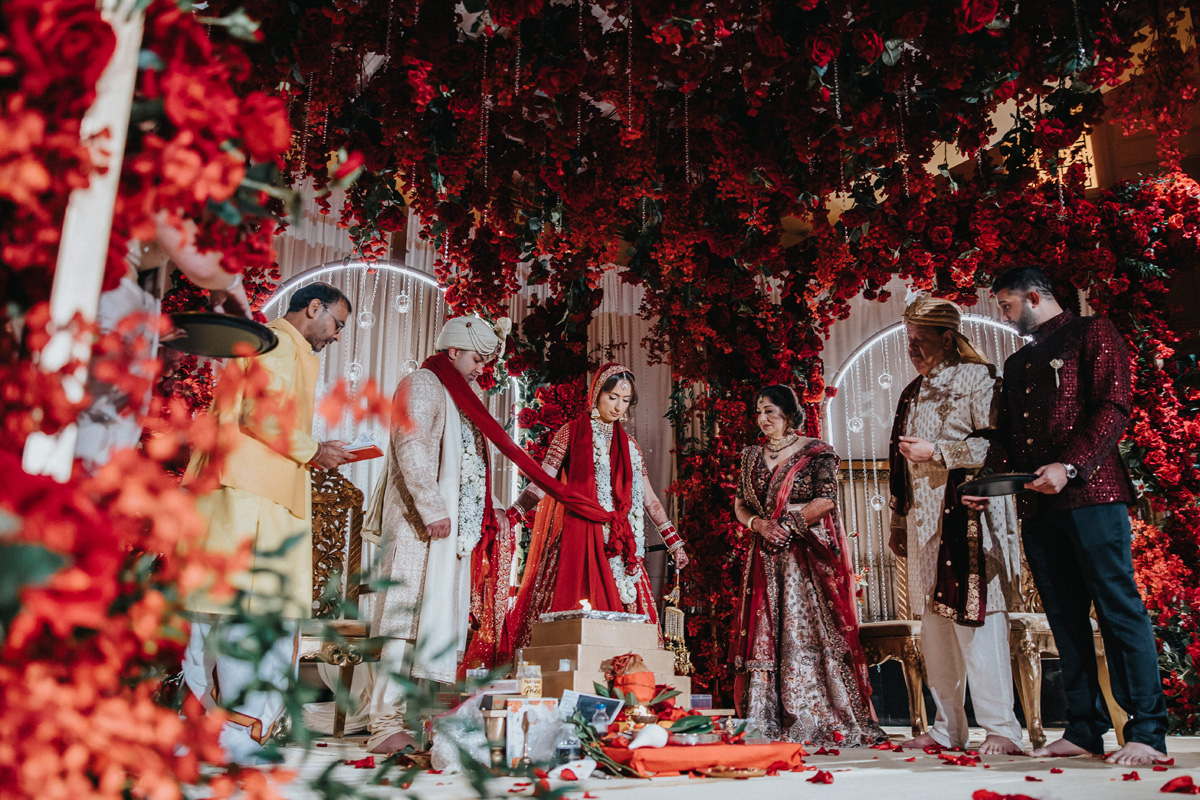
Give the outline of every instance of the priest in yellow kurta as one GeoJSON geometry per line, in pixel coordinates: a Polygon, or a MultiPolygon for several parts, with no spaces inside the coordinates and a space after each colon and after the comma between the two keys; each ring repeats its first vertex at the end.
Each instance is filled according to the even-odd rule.
{"type": "MultiPolygon", "coordinates": [[[[268,325],[278,338],[278,347],[253,359],[241,359],[235,374],[259,373],[269,379],[264,391],[249,389],[254,380],[246,380],[213,412],[221,429],[234,442],[216,477],[218,488],[197,498],[197,509],[209,520],[209,532],[202,546],[211,551],[233,553],[249,541],[254,552],[249,568],[232,576],[233,586],[245,593],[249,612],[281,609],[285,617],[299,619],[311,616],[312,594],[311,497],[310,465],[332,470],[347,461],[350,455],[340,441],[318,442],[311,436],[320,351],[338,338],[352,310],[348,297],[330,284],[314,283],[295,291],[285,314],[268,325]],[[287,540],[301,534],[295,545],[280,552],[287,540]]],[[[189,599],[188,606],[195,616],[183,668],[188,687],[208,709],[219,705],[231,714],[220,740],[232,761],[252,762],[283,711],[283,694],[294,674],[294,636],[276,643],[258,667],[222,653],[222,642],[243,640],[248,632],[220,619],[231,610],[225,602],[201,593],[189,599]],[[277,691],[257,691],[238,697],[256,677],[277,686],[277,691]]],[[[205,453],[197,453],[189,464],[185,486],[212,468],[205,453]]]]}

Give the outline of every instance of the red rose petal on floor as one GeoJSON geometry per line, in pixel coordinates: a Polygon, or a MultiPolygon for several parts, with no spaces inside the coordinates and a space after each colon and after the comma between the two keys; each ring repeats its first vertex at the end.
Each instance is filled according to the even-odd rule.
{"type": "Polygon", "coordinates": [[[318,747],[328,747],[328,743],[324,742],[317,742],[316,745],[318,747]]]}
{"type": "Polygon", "coordinates": [[[1056,767],[1050,769],[1050,773],[1053,774],[1062,774],[1063,772],[1064,771],[1060,768],[1056,768],[1056,767]]]}
{"type": "Polygon", "coordinates": [[[569,769],[564,769],[560,774],[562,779],[572,781],[578,781],[579,779],[573,771],[569,769]]]}
{"type": "Polygon", "coordinates": [[[442,774],[442,770],[429,769],[428,772],[429,774],[436,775],[442,774]]]}
{"type": "Polygon", "coordinates": [[[832,737],[835,742],[840,743],[845,740],[845,736],[839,731],[834,731],[832,737]]]}
{"type": "Polygon", "coordinates": [[[907,762],[914,762],[916,761],[916,757],[911,757],[904,760],[907,762]]]}
{"type": "Polygon", "coordinates": [[[940,754],[943,750],[943,748],[936,744],[934,745],[928,745],[923,748],[923,751],[927,754],[932,755],[936,755],[940,754]]]}
{"type": "Polygon", "coordinates": [[[1160,772],[1164,771],[1168,771],[1168,767],[1160,765],[1154,765],[1151,770],[1160,772]]]}
{"type": "Polygon", "coordinates": [[[815,752],[814,755],[829,755],[829,751],[823,746],[815,752]]]}
{"type": "Polygon", "coordinates": [[[1153,763],[1157,764],[1170,766],[1175,764],[1175,760],[1172,756],[1171,758],[1158,760],[1153,763]]]}
{"type": "Polygon", "coordinates": [[[358,760],[347,760],[342,763],[352,766],[359,769],[374,769],[376,766],[374,756],[369,756],[358,760]]]}
{"type": "Polygon", "coordinates": [[[818,770],[814,776],[811,777],[806,781],[817,784],[832,784],[834,781],[833,775],[828,771],[818,770]]]}
{"type": "Polygon", "coordinates": [[[1137,771],[1132,771],[1134,772],[1123,774],[1122,777],[1122,781],[1137,781],[1141,780],[1139,775],[1138,775],[1137,771]]]}
{"type": "Polygon", "coordinates": [[[583,796],[582,800],[594,800],[597,796],[589,792],[585,792],[583,796]]]}
{"type": "Polygon", "coordinates": [[[1030,782],[1042,782],[1043,779],[1030,775],[1026,775],[1024,779],[1030,782]]]}
{"type": "Polygon", "coordinates": [[[1200,794],[1200,787],[1195,784],[1191,776],[1185,775],[1173,779],[1164,785],[1160,791],[1165,793],[1200,794]]]}

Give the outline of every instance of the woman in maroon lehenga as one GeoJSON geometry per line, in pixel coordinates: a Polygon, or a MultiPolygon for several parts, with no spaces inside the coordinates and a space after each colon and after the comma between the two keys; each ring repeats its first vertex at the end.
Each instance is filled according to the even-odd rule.
{"type": "Polygon", "coordinates": [[[865,661],[859,641],[854,577],[837,511],[837,471],[840,460],[828,443],[800,436],[794,429],[802,414],[794,392],[786,386],[764,387],[757,399],[757,423],[770,440],[764,445],[753,445],[743,450],[735,511],[741,523],[755,533],[745,571],[731,654],[736,670],[735,701],[740,714],[752,720],[768,738],[854,746],[886,740],[872,709],[865,661]]]}
{"type": "Polygon", "coordinates": [[[563,426],[556,434],[542,464],[547,474],[559,476],[570,488],[595,500],[606,509],[621,512],[610,526],[579,517],[531,484],[513,506],[521,515],[540,500],[522,583],[507,626],[513,649],[527,645],[532,624],[545,612],[575,609],[586,599],[594,609],[645,614],[657,623],[656,606],[643,561],[647,517],[655,525],[680,569],[688,562],[683,543],[647,480],[642,453],[634,440],[626,434],[620,422],[637,397],[632,374],[620,364],[607,364],[599,370],[591,386],[591,413],[563,426]]]}

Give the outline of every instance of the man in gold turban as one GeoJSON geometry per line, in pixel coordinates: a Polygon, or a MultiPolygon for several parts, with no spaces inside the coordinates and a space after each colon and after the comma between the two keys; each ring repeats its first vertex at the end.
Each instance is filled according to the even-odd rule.
{"type": "Polygon", "coordinates": [[[480,662],[467,665],[492,667],[502,636],[515,543],[505,510],[493,496],[491,456],[481,405],[471,400],[482,395],[476,383],[488,363],[502,355],[512,322],[503,318],[493,324],[473,315],[448,320],[435,343],[437,353],[400,381],[395,394],[393,424],[384,472],[369,504],[363,532],[370,538],[378,537],[382,552],[381,576],[391,584],[376,596],[371,636],[387,637],[379,670],[375,671],[368,714],[371,752],[388,754],[415,742],[406,721],[403,685],[388,676],[395,674],[447,684],[454,683],[467,659],[480,662]]]}
{"type": "Polygon", "coordinates": [[[1009,649],[1008,601],[1017,593],[1020,560],[1015,511],[1011,498],[994,497],[985,511],[973,511],[959,502],[955,489],[982,467],[990,445],[986,436],[995,426],[994,395],[998,396],[1000,382],[996,370],[961,333],[961,312],[956,303],[922,295],[904,313],[911,361],[919,376],[902,392],[893,427],[891,443],[891,550],[908,561],[908,586],[912,615],[921,619],[921,639],[929,686],[938,710],[932,730],[905,743],[907,747],[965,747],[969,736],[964,694],[969,683],[976,719],[988,735],[978,749],[982,753],[1019,753],[1022,732],[1015,716],[1009,649]]]}

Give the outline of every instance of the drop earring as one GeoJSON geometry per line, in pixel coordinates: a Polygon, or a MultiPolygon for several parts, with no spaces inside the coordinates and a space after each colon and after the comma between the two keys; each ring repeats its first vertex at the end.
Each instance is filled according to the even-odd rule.
{"type": "Polygon", "coordinates": [[[597,407],[593,407],[590,413],[591,419],[600,419],[600,413],[597,407]]]}

